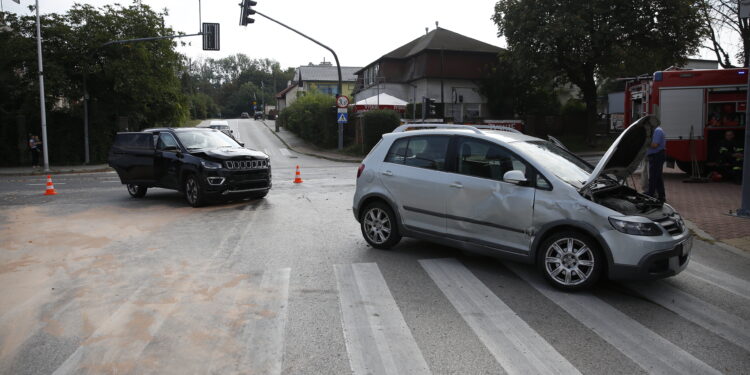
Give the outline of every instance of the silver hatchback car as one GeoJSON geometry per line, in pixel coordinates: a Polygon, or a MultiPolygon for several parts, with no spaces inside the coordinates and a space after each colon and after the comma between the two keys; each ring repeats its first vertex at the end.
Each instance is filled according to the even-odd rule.
{"type": "Polygon", "coordinates": [[[649,115],[636,121],[619,136],[597,165],[593,167],[558,144],[507,130],[487,130],[466,126],[431,125],[432,129],[414,130],[426,125],[405,125],[384,136],[363,161],[359,168],[353,211],[366,241],[375,248],[388,249],[397,244],[403,236],[418,238],[519,261],[537,264],[546,279],[556,287],[569,290],[589,288],[602,277],[618,280],[654,279],[676,275],[687,267],[693,240],[679,214],[669,205],[633,190],[624,183],[643,158],[658,120],[649,115]]]}

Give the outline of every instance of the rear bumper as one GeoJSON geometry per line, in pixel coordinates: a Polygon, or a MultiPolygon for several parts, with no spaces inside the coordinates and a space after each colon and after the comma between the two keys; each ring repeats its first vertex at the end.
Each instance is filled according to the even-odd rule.
{"type": "Polygon", "coordinates": [[[688,265],[692,248],[692,244],[693,240],[692,235],[688,237],[671,248],[652,252],[646,255],[635,265],[611,264],[609,270],[609,278],[612,280],[650,280],[664,278],[676,275],[683,271],[688,265]]]}

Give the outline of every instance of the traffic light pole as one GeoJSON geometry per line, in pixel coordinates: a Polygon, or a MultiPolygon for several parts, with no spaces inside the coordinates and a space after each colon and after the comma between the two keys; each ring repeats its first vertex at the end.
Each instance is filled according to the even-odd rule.
{"type": "Polygon", "coordinates": [[[45,92],[43,68],[42,46],[41,33],[39,9],[38,0],[35,2],[36,20],[37,48],[38,59],[40,100],[40,108],[42,139],[43,151],[44,169],[45,173],[50,171],[49,166],[48,143],[46,117],[46,109],[45,92]]]}
{"type": "MultiPolygon", "coordinates": [[[[339,60],[336,53],[329,47],[316,40],[293,28],[260,12],[255,10],[255,13],[290,30],[307,39],[317,44],[332,53],[336,62],[338,75],[338,95],[343,95],[342,84],[342,75],[339,60]]],[[[343,124],[338,123],[338,148],[339,150],[343,149],[343,124]]]]}

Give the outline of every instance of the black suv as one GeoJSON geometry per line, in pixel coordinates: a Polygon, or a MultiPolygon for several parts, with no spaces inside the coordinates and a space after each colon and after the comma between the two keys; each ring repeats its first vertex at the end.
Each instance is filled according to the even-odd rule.
{"type": "Polygon", "coordinates": [[[267,194],[271,187],[271,166],[269,157],[265,153],[245,148],[239,143],[218,130],[203,128],[160,128],[135,132],[117,133],[114,143],[109,153],[108,162],[117,172],[122,182],[133,197],[142,198],[150,186],[177,190],[184,193],[187,200],[193,207],[197,207],[212,199],[261,198],[267,194]]]}

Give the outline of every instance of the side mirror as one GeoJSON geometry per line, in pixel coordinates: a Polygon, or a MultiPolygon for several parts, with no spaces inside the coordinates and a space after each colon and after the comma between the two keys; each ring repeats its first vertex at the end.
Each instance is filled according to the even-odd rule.
{"type": "Polygon", "coordinates": [[[503,181],[506,182],[518,185],[520,185],[527,182],[527,180],[523,172],[519,170],[513,170],[506,172],[503,176],[503,181]]]}
{"type": "Polygon", "coordinates": [[[241,147],[244,147],[246,145],[244,143],[240,142],[238,142],[241,147]]]}

